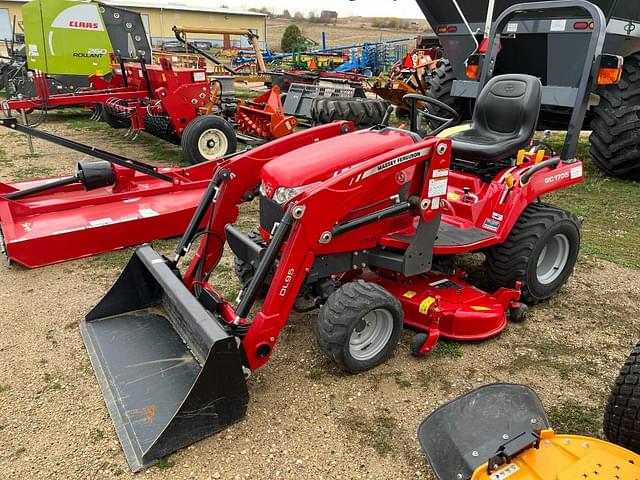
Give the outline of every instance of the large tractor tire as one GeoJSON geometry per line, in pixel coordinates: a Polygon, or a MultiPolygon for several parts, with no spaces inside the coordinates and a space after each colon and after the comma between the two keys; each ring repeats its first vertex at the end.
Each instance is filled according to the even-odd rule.
{"type": "Polygon", "coordinates": [[[391,356],[399,340],[403,327],[404,316],[399,300],[379,285],[362,281],[345,283],[331,294],[321,309],[314,326],[315,335],[320,349],[342,369],[352,373],[368,370],[382,363],[391,356]]]}
{"type": "Polygon", "coordinates": [[[367,99],[352,97],[318,97],[312,101],[310,114],[313,122],[317,124],[325,124],[340,120],[352,121],[359,128],[363,128],[377,125],[381,123],[389,106],[389,102],[382,100],[367,99]]]}
{"type": "MultiPolygon", "coordinates": [[[[460,116],[460,121],[464,121],[471,118],[471,103],[469,99],[457,97],[453,97],[451,94],[453,83],[456,78],[452,67],[449,60],[444,59],[434,72],[432,76],[426,79],[428,89],[427,90],[426,96],[436,99],[452,107],[460,116]]],[[[428,109],[438,116],[451,116],[447,112],[432,105],[428,105],[428,109]]]]}
{"type": "Polygon", "coordinates": [[[237,139],[233,128],[227,121],[220,117],[215,115],[203,115],[197,117],[191,121],[183,131],[181,142],[182,149],[186,158],[189,163],[196,164],[220,158],[236,151],[237,145],[237,139]]]}
{"type": "Polygon", "coordinates": [[[577,217],[561,209],[541,203],[529,205],[523,212],[504,243],[491,247],[485,252],[487,273],[495,285],[499,287],[513,288],[518,280],[522,285],[522,300],[529,304],[535,304],[554,296],[566,282],[573,271],[579,251],[581,235],[580,231],[581,225],[577,217]]]}
{"type": "Polygon", "coordinates": [[[612,442],[640,454],[640,343],[637,343],[631,354],[626,360],[617,377],[612,387],[605,410],[603,426],[606,438],[612,442]]]}
{"type": "Polygon", "coordinates": [[[619,84],[598,87],[597,92],[600,96],[600,104],[593,109],[594,117],[591,122],[592,133],[590,137],[591,146],[590,153],[593,161],[602,171],[611,176],[625,179],[640,180],[640,53],[629,55],[624,61],[624,70],[619,84]]]}

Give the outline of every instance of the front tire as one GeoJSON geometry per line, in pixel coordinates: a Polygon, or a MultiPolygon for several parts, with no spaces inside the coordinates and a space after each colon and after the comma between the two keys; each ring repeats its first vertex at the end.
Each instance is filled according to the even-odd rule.
{"type": "Polygon", "coordinates": [[[321,309],[314,326],[315,335],[320,349],[343,370],[354,373],[371,369],[387,360],[393,352],[399,340],[402,331],[404,315],[399,301],[386,290],[377,284],[362,281],[348,282],[331,294],[321,309]]]}
{"type": "Polygon", "coordinates": [[[232,127],[227,121],[220,117],[215,115],[203,115],[197,117],[191,121],[183,131],[181,142],[182,149],[187,161],[192,164],[196,164],[220,158],[236,151],[237,145],[237,139],[234,131],[232,127]]]}
{"type": "Polygon", "coordinates": [[[626,360],[617,377],[612,387],[605,410],[603,426],[605,436],[609,441],[640,454],[640,343],[637,343],[631,354],[626,360]]]}
{"type": "Polygon", "coordinates": [[[580,246],[580,222],[574,215],[555,207],[540,203],[529,205],[523,212],[504,243],[492,247],[486,251],[486,261],[487,273],[494,284],[500,287],[513,288],[517,280],[522,283],[522,301],[529,304],[539,303],[557,294],[572,273],[576,262],[580,246]]]}

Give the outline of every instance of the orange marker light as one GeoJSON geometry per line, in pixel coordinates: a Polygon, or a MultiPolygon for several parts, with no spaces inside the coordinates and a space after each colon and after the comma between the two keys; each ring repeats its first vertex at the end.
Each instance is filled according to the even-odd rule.
{"type": "Polygon", "coordinates": [[[479,65],[467,65],[466,70],[466,77],[472,80],[477,80],[479,77],[479,65]]]}
{"type": "Polygon", "coordinates": [[[617,55],[603,54],[600,58],[600,67],[598,72],[597,81],[597,85],[608,85],[617,84],[621,78],[623,70],[623,58],[617,55]]]}
{"type": "Polygon", "coordinates": [[[622,74],[622,68],[600,68],[598,73],[598,77],[597,81],[598,85],[609,85],[616,84],[620,81],[622,74]]]}

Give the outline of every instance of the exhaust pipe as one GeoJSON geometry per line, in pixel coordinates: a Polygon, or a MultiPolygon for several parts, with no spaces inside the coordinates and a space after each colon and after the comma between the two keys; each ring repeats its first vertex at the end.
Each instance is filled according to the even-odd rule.
{"type": "Polygon", "coordinates": [[[166,455],[219,431],[242,419],[246,413],[249,396],[243,372],[242,357],[235,337],[226,331],[216,313],[206,310],[185,286],[166,260],[148,246],[138,248],[114,286],[81,323],[81,333],[104,398],[129,465],[134,472],[150,466],[166,455]]]}

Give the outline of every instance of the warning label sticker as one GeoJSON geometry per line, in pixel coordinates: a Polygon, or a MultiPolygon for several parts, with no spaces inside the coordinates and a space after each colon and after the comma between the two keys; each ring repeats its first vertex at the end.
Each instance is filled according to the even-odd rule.
{"type": "Polygon", "coordinates": [[[428,196],[430,198],[442,196],[445,196],[447,192],[448,178],[443,178],[441,179],[432,179],[429,181],[428,196]]]}

